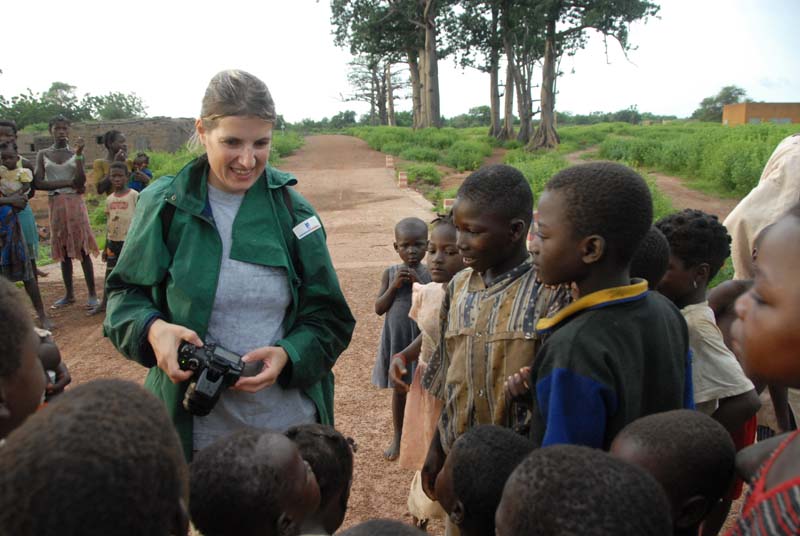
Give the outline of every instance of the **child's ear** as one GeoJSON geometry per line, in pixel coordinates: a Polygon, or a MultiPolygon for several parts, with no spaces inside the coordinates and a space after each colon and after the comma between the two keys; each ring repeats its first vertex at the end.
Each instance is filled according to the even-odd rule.
{"type": "Polygon", "coordinates": [[[525,221],[520,218],[515,218],[510,221],[510,234],[511,242],[515,243],[522,238],[526,238],[528,230],[525,221]]]}
{"type": "Polygon", "coordinates": [[[396,242],[393,242],[393,246],[395,251],[398,251],[398,246],[396,242]]]}
{"type": "Polygon", "coordinates": [[[457,500],[454,505],[450,514],[449,515],[451,521],[457,526],[462,526],[464,522],[466,515],[465,509],[463,503],[459,500],[457,500]]]}
{"type": "Polygon", "coordinates": [[[591,235],[582,239],[579,246],[581,254],[582,260],[585,264],[592,264],[600,261],[605,255],[607,246],[603,237],[599,235],[591,235]]]}
{"type": "Polygon", "coordinates": [[[705,263],[701,263],[693,269],[694,273],[694,279],[698,286],[705,287],[709,281],[710,269],[709,264],[705,263]]]}
{"type": "Polygon", "coordinates": [[[182,536],[189,536],[189,531],[190,517],[185,500],[182,497],[179,501],[178,509],[176,510],[175,517],[173,521],[173,526],[170,533],[171,535],[182,536]]]}
{"type": "Polygon", "coordinates": [[[285,512],[281,514],[276,522],[277,536],[297,536],[299,533],[299,528],[292,518],[285,512]]]}
{"type": "Polygon", "coordinates": [[[689,529],[698,526],[703,520],[711,509],[711,505],[705,496],[697,495],[690,498],[683,503],[674,521],[675,528],[682,529],[689,529]]]}

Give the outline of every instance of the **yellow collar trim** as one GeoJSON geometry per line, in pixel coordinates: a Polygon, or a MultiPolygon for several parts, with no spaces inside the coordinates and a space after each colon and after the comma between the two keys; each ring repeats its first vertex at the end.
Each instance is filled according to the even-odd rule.
{"type": "Polygon", "coordinates": [[[637,279],[631,285],[604,289],[585,296],[579,299],[550,317],[539,320],[536,326],[536,331],[549,331],[572,316],[582,311],[599,308],[642,298],[648,291],[648,281],[637,279]]]}

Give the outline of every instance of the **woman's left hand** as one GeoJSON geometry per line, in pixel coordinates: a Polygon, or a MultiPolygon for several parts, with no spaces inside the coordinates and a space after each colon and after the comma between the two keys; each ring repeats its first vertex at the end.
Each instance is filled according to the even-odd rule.
{"type": "Polygon", "coordinates": [[[248,377],[241,377],[233,387],[235,389],[248,392],[255,392],[274,384],[288,361],[288,355],[282,347],[274,347],[262,347],[247,353],[243,356],[242,360],[246,363],[261,361],[263,365],[262,369],[257,375],[248,377]]]}

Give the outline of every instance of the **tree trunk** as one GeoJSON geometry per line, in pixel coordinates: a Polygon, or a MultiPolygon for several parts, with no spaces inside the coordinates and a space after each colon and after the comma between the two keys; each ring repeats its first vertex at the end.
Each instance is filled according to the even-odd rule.
{"type": "Polygon", "coordinates": [[[514,79],[514,57],[513,48],[508,38],[504,36],[504,47],[506,54],[507,61],[506,70],[505,93],[504,118],[503,126],[499,138],[503,140],[510,140],[514,138],[513,109],[515,88],[514,79]]]}
{"type": "Polygon", "coordinates": [[[555,127],[554,94],[556,71],[556,51],[555,47],[556,29],[556,20],[548,20],[546,27],[542,85],[541,90],[541,120],[535,134],[526,148],[532,150],[543,148],[555,148],[561,142],[555,127]]]}
{"type": "Polygon", "coordinates": [[[499,58],[500,52],[496,45],[498,33],[498,7],[493,3],[491,10],[491,42],[489,56],[490,90],[490,127],[488,135],[491,137],[499,138],[501,133],[500,114],[499,70],[499,58]]]}
{"type": "Polygon", "coordinates": [[[408,62],[410,73],[412,92],[412,101],[413,105],[412,116],[412,125],[414,129],[421,128],[422,118],[422,96],[419,58],[416,51],[410,51],[408,54],[408,62]]]}
{"type": "Polygon", "coordinates": [[[426,118],[428,127],[441,127],[440,106],[438,72],[438,66],[436,42],[436,30],[435,21],[437,8],[436,5],[436,0],[426,0],[424,13],[425,33],[425,88],[427,96],[426,99],[426,118]]]}
{"type": "Polygon", "coordinates": [[[527,75],[528,69],[527,65],[517,62],[514,71],[514,85],[517,96],[517,101],[518,113],[520,121],[520,128],[517,134],[517,140],[524,145],[528,143],[532,133],[531,112],[530,83],[527,75]]]}
{"type": "Polygon", "coordinates": [[[387,113],[387,124],[391,127],[396,125],[395,117],[393,88],[391,66],[390,62],[387,61],[384,66],[385,74],[386,93],[387,113]]]}

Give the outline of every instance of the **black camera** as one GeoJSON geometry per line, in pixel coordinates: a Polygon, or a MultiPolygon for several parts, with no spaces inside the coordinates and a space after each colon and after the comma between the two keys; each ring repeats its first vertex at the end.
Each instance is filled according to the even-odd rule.
{"type": "Polygon", "coordinates": [[[183,401],[184,408],[194,415],[201,416],[208,415],[213,408],[220,396],[222,390],[234,384],[243,373],[245,365],[240,356],[213,343],[207,343],[202,348],[184,341],[178,348],[178,365],[183,370],[191,370],[194,374],[183,401]]]}

